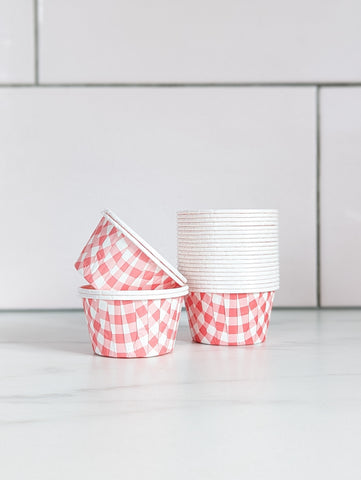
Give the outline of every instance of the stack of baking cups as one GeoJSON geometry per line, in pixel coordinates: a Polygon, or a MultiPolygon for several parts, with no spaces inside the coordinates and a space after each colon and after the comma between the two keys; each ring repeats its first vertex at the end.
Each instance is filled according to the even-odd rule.
{"type": "Polygon", "coordinates": [[[168,353],[173,350],[178,327],[183,298],[188,292],[185,278],[157,252],[110,210],[105,210],[96,228],[81,253],[74,266],[88,283],[79,289],[88,324],[88,328],[93,349],[96,354],[111,357],[150,357],[168,353]]]}
{"type": "Polygon", "coordinates": [[[274,210],[208,210],[204,211],[178,211],[178,268],[187,278],[190,292],[185,301],[193,340],[197,342],[218,345],[240,345],[260,343],[265,340],[275,292],[279,287],[278,222],[278,212],[274,210]]]}

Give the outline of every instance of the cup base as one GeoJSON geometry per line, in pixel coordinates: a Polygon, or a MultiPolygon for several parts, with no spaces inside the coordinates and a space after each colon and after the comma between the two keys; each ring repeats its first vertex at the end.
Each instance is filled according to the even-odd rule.
{"type": "Polygon", "coordinates": [[[165,350],[160,351],[162,352],[156,353],[152,352],[143,355],[138,352],[137,354],[125,353],[119,353],[109,352],[109,354],[101,353],[100,354],[92,344],[94,355],[107,358],[125,358],[129,359],[144,358],[149,358],[161,356],[166,355],[173,352],[174,348],[174,345],[171,349],[165,350]]]}
{"type": "Polygon", "coordinates": [[[265,342],[266,338],[266,336],[259,340],[253,341],[254,340],[249,340],[243,343],[235,343],[223,341],[219,341],[218,339],[213,339],[211,342],[206,339],[205,338],[201,339],[198,337],[193,337],[192,335],[192,341],[195,343],[205,344],[209,345],[220,346],[248,346],[260,344],[265,342]]]}

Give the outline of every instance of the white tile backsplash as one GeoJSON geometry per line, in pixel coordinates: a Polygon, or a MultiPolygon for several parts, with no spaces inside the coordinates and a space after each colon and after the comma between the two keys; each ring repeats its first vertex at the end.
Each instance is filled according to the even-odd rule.
{"type": "Polygon", "coordinates": [[[82,282],[72,265],[98,220],[99,209],[109,206],[172,261],[176,262],[176,210],[184,208],[279,208],[281,241],[281,289],[276,296],[278,305],[311,306],[316,304],[316,223],[315,88],[126,88],[48,88],[22,89],[0,90],[0,142],[4,159],[0,181],[0,210],[4,231],[1,251],[0,308],[81,307],[75,290],[82,282]]]}
{"type": "Polygon", "coordinates": [[[0,0],[0,210],[7,233],[0,242],[2,265],[0,308],[71,307],[80,305],[74,293],[81,281],[71,266],[97,220],[97,212],[109,205],[175,263],[176,259],[175,211],[186,208],[280,208],[281,289],[276,298],[276,306],[315,306],[319,287],[322,306],[361,306],[361,200],[360,187],[361,42],[361,3],[355,0],[287,2],[283,0],[169,2],[164,0],[123,2],[112,0],[0,0]],[[319,142],[321,177],[317,177],[317,138],[319,142]],[[320,229],[319,264],[317,260],[317,221],[320,229]],[[320,185],[320,215],[318,219],[317,181],[320,185]],[[165,85],[200,83],[199,87],[165,85]],[[317,264],[320,268],[321,283],[317,286],[317,264]],[[320,114],[317,123],[317,94],[320,114]]]}
{"type": "Polygon", "coordinates": [[[0,0],[0,84],[13,83],[26,83],[34,81],[34,27],[33,0],[0,0]]]}
{"type": "Polygon", "coordinates": [[[361,190],[360,186],[361,174],[361,88],[323,89],[321,96],[321,280],[322,306],[361,306],[361,190]]]}
{"type": "Polygon", "coordinates": [[[246,82],[322,82],[361,81],[361,64],[360,60],[361,40],[360,28],[361,4],[358,0],[345,0],[341,2],[305,0],[301,2],[254,0],[239,1],[233,0],[185,0],[178,2],[165,0],[121,2],[117,0],[40,0],[41,9],[40,38],[40,75],[43,82],[246,82]]]}

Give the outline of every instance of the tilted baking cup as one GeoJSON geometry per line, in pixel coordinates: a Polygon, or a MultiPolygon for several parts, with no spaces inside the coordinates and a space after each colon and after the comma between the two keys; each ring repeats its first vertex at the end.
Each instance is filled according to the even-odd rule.
{"type": "Polygon", "coordinates": [[[192,338],[194,342],[216,345],[249,345],[261,343],[265,340],[269,323],[274,297],[274,291],[262,293],[225,293],[221,294],[202,292],[190,292],[185,301],[192,338]]]}
{"type": "Polygon", "coordinates": [[[79,258],[74,266],[84,278],[93,286],[98,289],[131,290],[173,288],[186,283],[186,279],[158,253],[151,247],[113,213],[106,209],[98,225],[81,253],[79,258]]]}
{"type": "Polygon", "coordinates": [[[178,327],[182,303],[184,296],[188,291],[188,287],[178,287],[177,297],[174,293],[167,297],[169,290],[163,291],[158,289],[159,295],[146,295],[142,292],[133,292],[133,299],[132,292],[100,292],[86,286],[80,289],[80,294],[83,298],[83,305],[88,324],[88,328],[93,350],[96,354],[109,357],[129,358],[140,357],[151,357],[169,353],[173,350],[178,327]]]}

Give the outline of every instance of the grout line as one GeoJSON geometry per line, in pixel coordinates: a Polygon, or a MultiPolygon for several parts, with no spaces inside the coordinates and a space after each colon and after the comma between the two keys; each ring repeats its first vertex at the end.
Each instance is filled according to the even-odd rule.
{"type": "MultiPolygon", "coordinates": [[[[203,83],[199,82],[181,83],[115,83],[39,83],[39,35],[37,18],[34,26],[35,44],[35,83],[0,83],[0,88],[91,88],[265,88],[283,88],[315,87],[319,88],[324,87],[361,87],[361,82],[327,83],[295,82],[293,83],[261,82],[251,82],[247,83],[237,82],[218,82],[203,83]]],[[[38,16],[37,0],[34,0],[34,8],[38,16]]]]}
{"type": "Polygon", "coordinates": [[[0,309],[0,314],[13,313],[57,313],[55,312],[64,313],[70,313],[75,312],[73,313],[83,312],[83,308],[56,308],[52,309],[46,308],[42,309],[42,308],[33,308],[28,309],[24,308],[25,309],[0,309]]]}
{"type": "Polygon", "coordinates": [[[317,272],[317,306],[321,308],[321,245],[320,241],[321,229],[320,193],[321,154],[321,147],[320,143],[321,139],[321,124],[320,101],[320,87],[317,87],[316,94],[316,217],[317,221],[316,230],[316,250],[317,272]]]}
{"type": "MultiPolygon", "coordinates": [[[[276,311],[344,311],[361,311],[361,306],[335,306],[323,307],[301,306],[290,306],[284,307],[280,306],[276,306],[271,310],[276,311]]],[[[43,309],[0,309],[0,314],[15,313],[66,313],[79,313],[83,312],[83,308],[63,309],[43,309]]],[[[181,311],[185,311],[185,307],[183,307],[181,311]]]]}
{"type": "MultiPolygon", "coordinates": [[[[38,18],[38,0],[33,0],[34,18],[34,58],[35,85],[30,85],[33,86],[39,86],[39,39],[38,18]]],[[[28,86],[27,84],[23,84],[23,86],[28,86]]]]}

